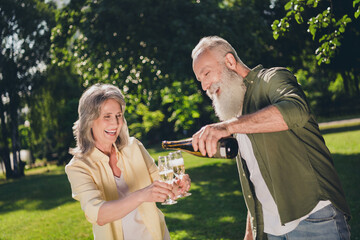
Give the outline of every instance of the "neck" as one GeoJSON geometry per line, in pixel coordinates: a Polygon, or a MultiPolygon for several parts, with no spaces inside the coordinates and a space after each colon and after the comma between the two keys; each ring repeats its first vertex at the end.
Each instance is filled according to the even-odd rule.
{"type": "Polygon", "coordinates": [[[106,155],[110,157],[112,149],[112,145],[106,145],[106,146],[98,144],[95,144],[96,148],[97,148],[106,155]]]}
{"type": "Polygon", "coordinates": [[[242,78],[244,78],[248,75],[251,70],[251,69],[244,64],[237,63],[236,71],[238,75],[239,74],[242,78]]]}

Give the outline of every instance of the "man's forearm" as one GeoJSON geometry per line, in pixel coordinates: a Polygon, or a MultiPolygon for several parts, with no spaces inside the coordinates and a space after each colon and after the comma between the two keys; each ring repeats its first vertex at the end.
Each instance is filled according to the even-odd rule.
{"type": "Polygon", "coordinates": [[[284,131],[289,129],[283,118],[279,110],[274,106],[269,106],[254,113],[245,115],[232,119],[227,122],[227,129],[230,134],[239,133],[246,133],[244,134],[253,133],[262,133],[284,131]]]}

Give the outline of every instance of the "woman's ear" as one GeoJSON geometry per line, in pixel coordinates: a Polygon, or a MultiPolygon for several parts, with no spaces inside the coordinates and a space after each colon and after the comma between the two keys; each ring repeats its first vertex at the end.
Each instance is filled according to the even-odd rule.
{"type": "Polygon", "coordinates": [[[236,63],[237,63],[235,58],[232,53],[227,53],[225,56],[225,65],[231,70],[235,71],[236,67],[236,63]]]}

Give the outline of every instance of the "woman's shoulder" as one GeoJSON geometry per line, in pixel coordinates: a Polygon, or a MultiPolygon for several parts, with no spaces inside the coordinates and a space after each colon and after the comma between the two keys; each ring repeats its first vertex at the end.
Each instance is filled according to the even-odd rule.
{"type": "Polygon", "coordinates": [[[92,164],[91,158],[90,160],[88,156],[77,156],[75,155],[69,162],[65,167],[65,169],[74,168],[87,168],[91,166],[92,164]]]}
{"type": "Polygon", "coordinates": [[[130,148],[131,150],[131,148],[143,146],[143,145],[137,138],[133,137],[129,137],[128,143],[126,147],[125,145],[125,148],[130,148]]]}

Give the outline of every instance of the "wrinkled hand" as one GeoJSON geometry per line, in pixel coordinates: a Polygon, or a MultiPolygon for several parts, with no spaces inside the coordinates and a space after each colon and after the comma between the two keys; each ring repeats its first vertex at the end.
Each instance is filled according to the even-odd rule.
{"type": "Polygon", "coordinates": [[[191,184],[191,180],[188,174],[184,174],[181,179],[177,179],[176,184],[173,189],[175,196],[182,195],[183,195],[190,190],[191,184]]]}
{"type": "Polygon", "coordinates": [[[173,186],[164,182],[156,181],[155,180],[152,184],[142,190],[143,201],[146,202],[164,202],[167,198],[169,196],[172,198],[176,197],[175,196],[173,192],[172,193],[173,186]]]}
{"type": "Polygon", "coordinates": [[[230,134],[227,128],[227,122],[222,122],[218,123],[207,125],[203,127],[191,137],[193,138],[192,143],[192,144],[195,151],[199,150],[203,156],[206,156],[206,154],[210,157],[211,157],[216,153],[217,149],[217,143],[220,138],[226,137],[230,135],[230,134]]]}

